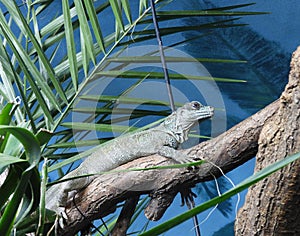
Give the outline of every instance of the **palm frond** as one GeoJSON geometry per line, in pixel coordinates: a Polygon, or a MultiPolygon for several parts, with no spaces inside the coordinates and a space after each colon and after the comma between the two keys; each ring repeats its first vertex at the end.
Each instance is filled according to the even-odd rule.
{"type": "MultiPolygon", "coordinates": [[[[109,0],[100,3],[97,1],[63,0],[61,4],[62,11],[53,11],[53,6],[60,3],[50,0],[28,1],[20,5],[13,1],[1,1],[0,18],[0,55],[1,61],[0,74],[1,78],[0,89],[1,108],[5,119],[0,116],[0,124],[12,126],[11,130],[7,130],[0,147],[2,152],[9,151],[4,158],[2,153],[0,167],[4,168],[9,164],[15,163],[16,168],[11,168],[1,193],[0,205],[5,209],[0,221],[0,234],[8,235],[12,228],[18,226],[20,235],[29,232],[34,225],[28,227],[27,216],[36,209],[39,201],[43,207],[43,199],[39,195],[40,186],[45,191],[46,181],[41,182],[37,167],[41,154],[56,163],[42,172],[46,175],[52,171],[61,171],[63,167],[73,163],[93,152],[94,147],[80,154],[74,147],[103,144],[113,136],[108,134],[113,130],[121,133],[137,129],[136,120],[151,115],[163,117],[169,114],[168,101],[127,96],[144,81],[163,78],[163,73],[149,68],[151,64],[160,62],[156,49],[137,56],[124,56],[128,48],[152,42],[155,37],[148,1],[109,0]],[[93,82],[97,81],[102,87],[112,77],[119,81],[128,83],[119,91],[99,94],[98,90],[93,90],[93,82]],[[7,112],[13,109],[13,103],[19,95],[23,103],[16,106],[10,116],[7,112]],[[131,64],[145,64],[142,70],[127,69],[131,64]],[[22,200],[24,204],[17,219],[17,207],[22,200]],[[137,109],[130,109],[121,105],[142,105],[137,109]],[[78,114],[84,115],[81,121],[74,121],[73,117],[78,114]],[[89,139],[90,131],[101,135],[96,138],[89,139]],[[42,22],[46,15],[49,20],[44,26],[42,22]],[[13,135],[16,129],[24,136],[13,135]],[[130,121],[132,125],[123,125],[123,121],[130,121]],[[11,203],[5,203],[12,193],[11,203]],[[28,182],[31,188],[25,188],[28,182]]],[[[234,10],[250,4],[244,4],[212,9],[192,11],[186,10],[165,10],[165,6],[172,5],[172,1],[157,0],[156,3],[158,20],[162,25],[160,32],[163,37],[178,35],[184,32],[195,32],[195,37],[170,41],[167,46],[177,47],[201,37],[206,37],[217,29],[242,27],[246,24],[238,22],[240,16],[262,14],[262,12],[250,12],[234,10]],[[205,23],[187,25],[181,20],[191,17],[196,18],[210,16],[216,17],[205,23]]],[[[233,78],[214,77],[186,74],[170,73],[171,80],[209,80],[229,83],[246,81],[233,78]]],[[[194,61],[210,63],[244,64],[246,60],[234,60],[230,58],[215,57],[217,58],[198,58],[194,61]]],[[[192,59],[176,56],[166,56],[167,63],[194,63],[192,59]]],[[[38,232],[42,234],[46,211],[40,208],[38,232]]],[[[141,212],[141,207],[137,212],[141,212]]]]}

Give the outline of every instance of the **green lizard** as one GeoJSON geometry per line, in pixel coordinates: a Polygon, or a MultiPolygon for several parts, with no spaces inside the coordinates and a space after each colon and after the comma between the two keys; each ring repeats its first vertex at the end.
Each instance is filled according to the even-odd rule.
{"type": "MultiPolygon", "coordinates": [[[[200,120],[208,119],[213,116],[214,109],[209,106],[204,106],[200,103],[196,101],[192,101],[179,108],[165,119],[159,126],[146,130],[118,137],[107,144],[99,146],[99,148],[82,162],[78,168],[65,175],[62,179],[66,179],[82,175],[90,174],[108,171],[137,158],[154,154],[158,154],[172,159],[177,162],[182,163],[190,162],[194,161],[192,157],[182,155],[176,150],[179,145],[188,139],[188,134],[192,126],[200,120]]],[[[87,186],[96,176],[73,179],[51,186],[46,192],[46,208],[54,211],[60,216],[67,217],[64,211],[70,192],[77,191],[87,186]]]]}

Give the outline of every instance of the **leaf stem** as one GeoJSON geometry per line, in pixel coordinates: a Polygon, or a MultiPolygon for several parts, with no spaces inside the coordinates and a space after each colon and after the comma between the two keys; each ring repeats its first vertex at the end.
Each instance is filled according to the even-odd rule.
{"type": "Polygon", "coordinates": [[[174,100],[173,96],[172,91],[170,84],[170,80],[166,63],[163,49],[163,45],[162,40],[160,35],[159,26],[157,21],[157,17],[155,7],[154,0],[150,0],[151,9],[152,13],[153,22],[155,30],[156,36],[158,43],[161,60],[162,65],[163,67],[164,75],[166,83],[171,108],[174,113],[175,109],[174,100]]]}

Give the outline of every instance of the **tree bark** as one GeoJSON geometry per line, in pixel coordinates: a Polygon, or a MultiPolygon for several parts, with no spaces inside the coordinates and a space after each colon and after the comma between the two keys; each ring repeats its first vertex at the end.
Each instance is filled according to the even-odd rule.
{"type": "MultiPolygon", "coordinates": [[[[239,211],[235,227],[236,235],[250,236],[275,235],[300,235],[300,171],[300,161],[296,161],[255,185],[249,189],[244,206],[239,211]]],[[[259,147],[257,155],[255,172],[271,164],[290,155],[300,151],[300,46],[293,55],[291,63],[291,69],[289,77],[289,82],[286,87],[280,98],[279,110],[269,119],[265,123],[259,138],[259,147]]]]}
{"type": "Polygon", "coordinates": [[[121,212],[115,225],[114,226],[113,230],[112,228],[111,236],[126,236],[127,229],[129,228],[131,219],[134,214],[135,209],[137,204],[138,204],[139,196],[133,196],[132,198],[128,198],[125,202],[121,212]]]}
{"type": "MultiPolygon", "coordinates": [[[[274,115],[279,107],[279,102],[276,101],[265,108],[214,139],[201,143],[189,149],[179,150],[186,154],[191,155],[198,159],[205,159],[208,163],[203,164],[196,169],[184,168],[180,168],[140,171],[132,171],[106,174],[98,177],[85,189],[76,195],[75,205],[71,202],[66,210],[68,218],[64,228],[59,231],[59,235],[73,235],[80,230],[90,224],[91,221],[107,215],[115,211],[118,203],[134,196],[138,196],[145,193],[150,195],[151,201],[145,210],[145,214],[149,219],[154,220],[160,219],[165,211],[172,202],[177,193],[186,188],[193,186],[197,183],[213,179],[212,174],[215,176],[221,176],[221,172],[214,165],[219,166],[225,173],[244,163],[250,159],[256,154],[258,146],[258,138],[264,123],[274,115]]],[[[115,170],[123,170],[133,168],[147,168],[155,166],[162,166],[175,164],[172,160],[156,155],[140,158],[119,167],[115,170]]]]}

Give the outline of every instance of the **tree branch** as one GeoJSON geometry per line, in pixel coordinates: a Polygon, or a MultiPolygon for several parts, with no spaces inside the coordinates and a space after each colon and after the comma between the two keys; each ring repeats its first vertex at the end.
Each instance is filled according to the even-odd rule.
{"type": "MultiPolygon", "coordinates": [[[[58,233],[62,235],[72,235],[87,225],[92,221],[98,218],[103,217],[115,211],[117,203],[121,202],[133,196],[138,196],[145,193],[150,194],[151,200],[145,211],[145,215],[152,220],[156,220],[160,219],[165,211],[172,202],[177,193],[183,188],[192,186],[198,183],[212,179],[212,173],[216,176],[221,176],[220,172],[214,165],[218,165],[225,173],[244,163],[250,159],[256,154],[258,146],[258,137],[265,122],[276,113],[279,107],[279,101],[276,101],[268,106],[214,139],[201,143],[189,149],[180,150],[182,153],[194,156],[195,158],[207,160],[208,163],[203,164],[197,170],[191,170],[187,168],[124,172],[102,175],[95,179],[89,186],[76,196],[76,205],[85,216],[84,218],[72,204],[67,207],[66,212],[69,217],[66,223],[66,227],[58,233]]],[[[172,160],[156,155],[143,157],[116,168],[119,170],[134,168],[147,168],[153,166],[161,166],[175,164],[172,160]]]]}
{"type": "MultiPolygon", "coordinates": [[[[300,231],[299,211],[300,197],[299,187],[300,185],[300,161],[298,160],[281,169],[262,181],[254,185],[249,188],[244,206],[239,210],[238,219],[235,223],[235,229],[236,235],[249,235],[253,236],[262,235],[299,235],[300,231]]],[[[255,173],[275,162],[300,151],[300,46],[293,54],[288,83],[280,98],[280,107],[274,116],[266,122],[261,132],[259,139],[259,147],[256,160],[255,173]]]]}
{"type": "Polygon", "coordinates": [[[138,204],[139,196],[133,196],[133,197],[126,200],[118,218],[118,219],[112,231],[111,236],[126,236],[127,229],[129,228],[131,219],[133,215],[137,204],[138,204]]]}

